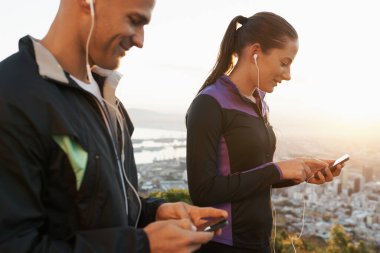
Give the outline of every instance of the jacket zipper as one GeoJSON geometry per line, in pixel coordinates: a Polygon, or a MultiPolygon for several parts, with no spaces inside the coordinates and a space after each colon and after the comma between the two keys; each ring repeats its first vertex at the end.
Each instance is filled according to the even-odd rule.
{"type": "Polygon", "coordinates": [[[88,217],[86,226],[87,228],[90,224],[94,216],[94,214],[96,211],[96,195],[98,194],[99,190],[99,182],[98,182],[100,170],[99,165],[99,161],[100,157],[99,155],[95,155],[95,160],[96,172],[95,183],[96,183],[94,192],[95,196],[90,203],[89,208],[89,212],[90,212],[88,217]]]}
{"type": "MultiPolygon", "coordinates": [[[[260,110],[260,108],[257,104],[250,101],[253,104],[257,111],[264,125],[266,132],[267,138],[269,145],[268,149],[269,148],[273,147],[273,141],[270,136],[269,130],[268,129],[269,125],[269,121],[264,118],[262,110],[260,110]]],[[[268,159],[267,154],[269,154],[268,150],[265,155],[268,159]]],[[[261,100],[260,103],[262,103],[261,100]]],[[[263,106],[262,108],[264,108],[263,106]]]]}
{"type": "MultiPolygon", "coordinates": [[[[112,144],[117,162],[118,166],[118,170],[122,186],[124,199],[124,201],[125,207],[127,218],[129,214],[128,205],[128,199],[127,190],[125,184],[122,169],[125,167],[123,167],[121,159],[118,153],[117,148],[111,128],[109,118],[107,115],[103,106],[96,97],[94,97],[90,92],[91,97],[95,100],[96,104],[97,104],[107,128],[112,144]]],[[[122,127],[124,126],[119,126],[122,127]]]]}

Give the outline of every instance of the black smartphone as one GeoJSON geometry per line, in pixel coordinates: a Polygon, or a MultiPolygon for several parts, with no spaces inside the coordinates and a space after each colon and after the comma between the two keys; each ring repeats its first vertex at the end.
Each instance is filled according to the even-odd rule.
{"type": "Polygon", "coordinates": [[[228,220],[227,220],[224,218],[212,218],[214,219],[209,219],[209,220],[202,224],[197,227],[197,231],[212,232],[216,230],[224,227],[228,224],[228,220]]]}

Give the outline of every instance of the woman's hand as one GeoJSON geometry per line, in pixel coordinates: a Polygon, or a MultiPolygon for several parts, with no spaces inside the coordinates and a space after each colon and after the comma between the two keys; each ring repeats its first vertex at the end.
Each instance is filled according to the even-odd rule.
{"type": "Polygon", "coordinates": [[[322,170],[328,168],[328,164],[324,161],[318,159],[308,158],[297,158],[295,159],[281,161],[276,163],[281,170],[284,179],[293,180],[299,183],[306,181],[311,180],[315,173],[317,173],[322,170]]]}
{"type": "Polygon", "coordinates": [[[338,164],[332,171],[332,167],[335,161],[336,160],[322,160],[325,162],[330,165],[329,166],[328,168],[321,171],[319,171],[313,175],[313,177],[307,180],[308,183],[317,184],[323,184],[323,183],[332,181],[334,177],[335,177],[339,176],[345,164],[344,163],[338,164]]]}

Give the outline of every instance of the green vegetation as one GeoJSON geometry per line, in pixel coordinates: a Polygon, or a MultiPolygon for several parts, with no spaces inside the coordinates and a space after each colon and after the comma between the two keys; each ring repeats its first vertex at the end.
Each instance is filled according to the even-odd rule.
{"type": "Polygon", "coordinates": [[[331,230],[331,235],[328,242],[327,252],[330,253],[365,253],[376,252],[368,246],[367,247],[363,241],[359,241],[361,242],[355,244],[350,237],[345,231],[343,227],[339,225],[334,225],[331,230]]]}
{"type": "Polygon", "coordinates": [[[299,253],[362,253],[375,253],[375,249],[371,246],[367,245],[362,241],[355,243],[352,239],[346,232],[342,226],[335,224],[331,229],[329,238],[326,243],[322,238],[314,236],[304,236],[300,239],[294,238],[294,234],[289,234],[284,230],[278,231],[275,244],[276,253],[293,253],[294,251],[290,238],[293,237],[295,247],[299,253]]]}
{"type": "Polygon", "coordinates": [[[178,189],[170,189],[164,192],[156,191],[155,191],[149,194],[149,196],[159,198],[161,198],[169,202],[176,202],[180,201],[185,202],[190,204],[192,203],[190,198],[188,190],[178,189]]]}

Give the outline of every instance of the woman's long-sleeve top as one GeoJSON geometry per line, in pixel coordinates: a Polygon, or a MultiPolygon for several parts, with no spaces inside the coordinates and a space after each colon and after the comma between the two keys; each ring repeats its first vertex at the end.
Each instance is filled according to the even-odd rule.
{"type": "MultiPolygon", "coordinates": [[[[281,169],[272,161],[276,145],[275,134],[267,119],[268,113],[268,108],[264,100],[258,101],[262,106],[261,113],[258,105],[240,94],[238,89],[228,76],[224,75],[213,84],[206,87],[193,101],[188,111],[186,120],[187,128],[187,163],[188,181],[191,198],[194,204],[202,206],[212,206],[226,210],[229,214],[229,224],[223,231],[223,235],[214,237],[214,241],[237,247],[259,249],[268,245],[270,240],[272,225],[272,214],[270,196],[271,187],[281,187],[289,184],[282,179],[281,169]]],[[[264,97],[264,93],[260,91],[260,97],[264,97]]]]}

